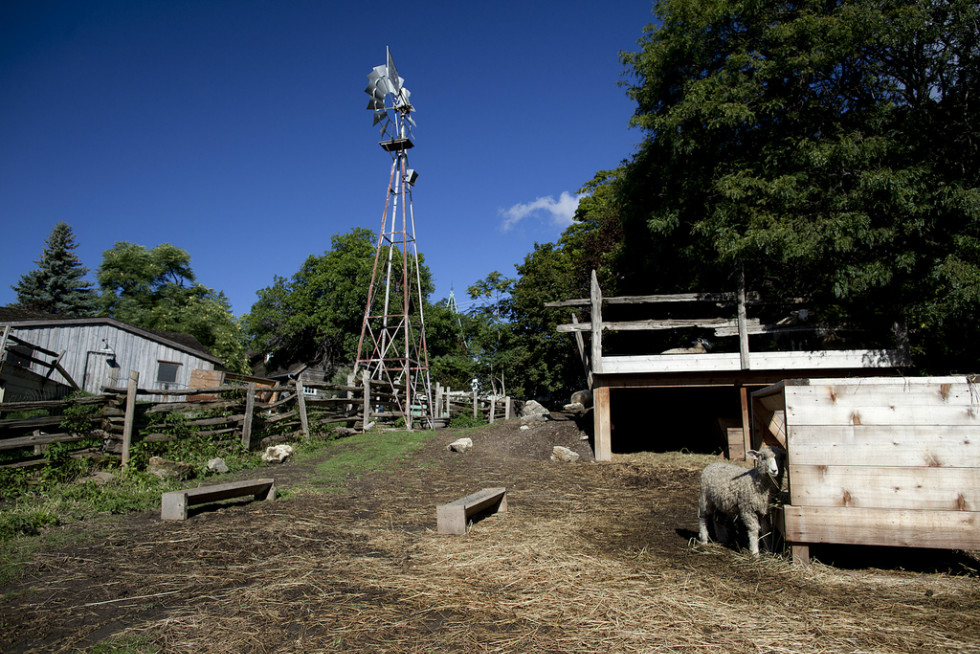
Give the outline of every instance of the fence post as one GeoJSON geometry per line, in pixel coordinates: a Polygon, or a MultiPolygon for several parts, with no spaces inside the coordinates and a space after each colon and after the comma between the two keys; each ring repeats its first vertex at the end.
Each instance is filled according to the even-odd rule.
{"type": "Polygon", "coordinates": [[[433,413],[433,418],[439,418],[443,417],[443,388],[441,384],[437,382],[436,387],[435,405],[433,413]]]}
{"type": "Polygon", "coordinates": [[[303,383],[300,379],[297,378],[296,387],[298,410],[304,439],[309,440],[310,435],[305,400],[305,389],[303,383]]]}
{"type": "Polygon", "coordinates": [[[476,389],[474,388],[472,392],[472,413],[474,420],[477,420],[479,417],[478,398],[476,389]]]}
{"type": "MultiPolygon", "coordinates": [[[[354,377],[353,373],[347,375],[346,380],[346,384],[349,388],[354,386],[354,377]]],[[[353,403],[345,405],[345,413],[350,414],[353,409],[353,403]]],[[[346,395],[347,399],[353,399],[354,395],[352,390],[347,390],[346,395]]]]}
{"type": "Polygon", "coordinates": [[[511,400],[510,396],[506,396],[504,399],[505,404],[504,409],[504,416],[505,420],[509,420],[512,416],[511,411],[511,400]]]}
{"type": "Polygon", "coordinates": [[[121,463],[122,467],[128,465],[130,454],[130,448],[132,440],[132,433],[134,428],[136,397],[140,375],[138,371],[130,370],[129,375],[124,423],[121,463]]]}
{"type": "Polygon", "coordinates": [[[489,401],[489,418],[488,423],[493,424],[495,419],[496,399],[496,395],[492,395],[489,401]]]}
{"type": "Polygon", "coordinates": [[[362,373],[363,395],[363,410],[362,431],[366,432],[370,421],[371,408],[370,387],[370,378],[367,370],[363,370],[362,373]]]}
{"type": "Polygon", "coordinates": [[[248,383],[242,436],[242,446],[246,451],[250,450],[251,442],[251,436],[255,399],[255,390],[256,386],[253,381],[252,383],[248,383]]]}

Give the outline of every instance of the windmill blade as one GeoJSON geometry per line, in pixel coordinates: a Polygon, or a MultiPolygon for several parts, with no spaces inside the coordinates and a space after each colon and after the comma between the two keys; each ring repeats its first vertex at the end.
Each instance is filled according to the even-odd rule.
{"type": "Polygon", "coordinates": [[[386,64],[376,66],[367,74],[368,84],[364,90],[370,97],[366,108],[373,111],[373,126],[382,125],[382,135],[394,134],[400,130],[399,120],[405,120],[411,128],[416,125],[410,114],[413,110],[411,103],[411,93],[404,85],[405,80],[399,76],[389,48],[386,47],[386,64]],[[393,96],[391,105],[386,107],[386,99],[389,94],[393,96]],[[398,115],[394,117],[389,114],[390,109],[395,109],[398,115]]]}
{"type": "Polygon", "coordinates": [[[387,76],[393,83],[394,88],[392,92],[397,93],[404,81],[399,76],[389,49],[386,45],[387,65],[387,76]]]}

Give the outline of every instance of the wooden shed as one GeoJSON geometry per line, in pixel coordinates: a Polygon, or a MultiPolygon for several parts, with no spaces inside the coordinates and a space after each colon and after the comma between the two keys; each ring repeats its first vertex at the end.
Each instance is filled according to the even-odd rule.
{"type": "Polygon", "coordinates": [[[909,363],[907,343],[900,325],[895,325],[894,348],[764,350],[750,348],[750,339],[815,331],[814,327],[791,324],[766,324],[758,317],[749,317],[748,311],[765,305],[757,293],[747,292],[743,278],[735,292],[696,293],[660,295],[604,297],[593,270],[589,297],[545,303],[546,307],[571,309],[572,323],[558,325],[557,332],[573,333],[594,400],[595,459],[608,462],[612,457],[612,430],[611,407],[614,395],[630,390],[701,389],[730,389],[738,395],[738,415],[720,416],[719,427],[723,431],[730,457],[742,458],[751,441],[749,392],[791,377],[839,376],[868,377],[886,374],[909,363]],[[710,330],[716,339],[738,340],[726,351],[674,353],[670,352],[614,354],[603,347],[606,333],[662,333],[685,329],[710,330]],[[673,315],[683,306],[723,307],[724,317],[681,319],[669,316],[649,319],[607,320],[602,313],[611,309],[654,307],[673,315]],[[589,311],[588,322],[579,321],[576,311],[589,311]]]}
{"type": "Polygon", "coordinates": [[[980,377],[789,379],[752,393],[753,445],[777,444],[787,449],[789,501],[774,518],[792,550],[795,560],[808,561],[810,544],[822,543],[976,550],[980,547],[980,377]]]}
{"type": "MultiPolygon", "coordinates": [[[[35,313],[0,306],[0,329],[10,340],[29,345],[33,350],[54,354],[65,379],[88,392],[99,393],[106,386],[126,386],[130,370],[140,372],[140,388],[148,390],[189,388],[194,369],[214,370],[222,365],[222,361],[213,355],[192,335],[139,328],[111,318],[69,318],[35,313]]],[[[0,371],[5,376],[15,364],[39,374],[46,375],[50,365],[33,357],[21,357],[23,361],[5,360],[0,371]]],[[[0,385],[5,380],[0,375],[0,385]]]]}

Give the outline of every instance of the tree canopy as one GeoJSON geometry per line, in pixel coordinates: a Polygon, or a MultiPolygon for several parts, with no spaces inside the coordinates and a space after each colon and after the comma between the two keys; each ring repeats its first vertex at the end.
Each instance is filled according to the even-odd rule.
{"type": "Polygon", "coordinates": [[[635,156],[605,182],[612,205],[586,214],[619,215],[624,237],[611,265],[625,292],[663,292],[733,288],[734,273],[744,264],[750,286],[767,294],[809,297],[836,319],[866,321],[881,316],[906,320],[919,365],[946,372],[958,368],[963,353],[979,354],[972,317],[980,306],[980,129],[976,100],[980,81],[979,4],[962,0],[922,0],[768,3],[755,0],[663,0],[655,6],[660,23],[647,26],[638,51],[622,55],[631,79],[627,92],[638,104],[632,123],[647,135],[635,156]]]}
{"type": "Polygon", "coordinates": [[[16,306],[23,309],[73,317],[91,316],[95,311],[95,292],[90,283],[83,279],[88,271],[74,252],[77,247],[71,227],[63,221],[57,223],[45,242],[45,247],[35,269],[21,276],[17,284],[11,287],[17,294],[16,306]]]}
{"type": "Polygon", "coordinates": [[[188,252],[166,243],[151,249],[128,242],[117,242],[112,249],[105,251],[98,275],[101,291],[99,302],[102,313],[138,327],[190,334],[224,362],[229,369],[239,372],[248,372],[244,333],[231,311],[230,303],[224,294],[196,282],[188,252]]]}
{"type": "MultiPolygon", "coordinates": [[[[332,236],[330,250],[319,256],[310,255],[290,280],[277,275],[272,285],[258,291],[258,299],[249,313],[243,317],[246,330],[250,336],[252,349],[257,353],[271,355],[271,364],[275,367],[304,363],[320,364],[328,371],[334,371],[343,365],[352,363],[356,356],[377,244],[377,235],[365,228],[355,228],[349,233],[332,236]]],[[[419,261],[423,297],[428,297],[432,288],[431,275],[420,254],[419,261]]],[[[392,278],[400,278],[399,270],[395,270],[392,278]]],[[[401,265],[396,256],[394,267],[401,265]]]]}

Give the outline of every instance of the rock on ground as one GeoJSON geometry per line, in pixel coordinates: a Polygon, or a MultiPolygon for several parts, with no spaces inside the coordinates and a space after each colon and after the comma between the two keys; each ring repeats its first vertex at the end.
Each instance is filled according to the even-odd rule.
{"type": "Polygon", "coordinates": [[[469,448],[473,447],[473,443],[472,439],[468,438],[461,438],[447,445],[447,450],[458,452],[464,452],[469,448]]]}
{"type": "Polygon", "coordinates": [[[563,446],[554,446],[551,457],[551,461],[574,462],[578,461],[580,455],[568,448],[563,446]]]}
{"type": "Polygon", "coordinates": [[[272,446],[268,447],[261,457],[262,461],[269,463],[282,463],[293,455],[293,448],[289,445],[282,444],[280,445],[272,446]]]}

